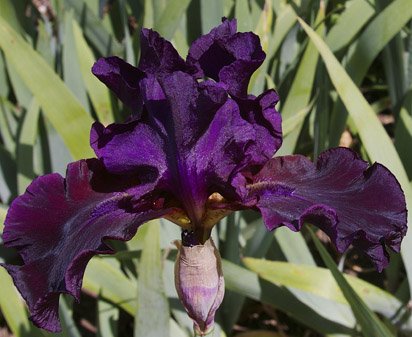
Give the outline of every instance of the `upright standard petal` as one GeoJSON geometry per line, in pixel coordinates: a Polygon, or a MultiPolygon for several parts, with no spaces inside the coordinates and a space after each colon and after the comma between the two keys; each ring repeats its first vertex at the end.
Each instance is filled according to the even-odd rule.
{"type": "Polygon", "coordinates": [[[263,62],[265,58],[265,54],[261,47],[259,37],[251,32],[245,33],[236,33],[236,19],[230,20],[224,19],[221,25],[212,29],[210,33],[202,36],[194,42],[190,48],[187,59],[187,63],[197,68],[197,76],[201,77],[206,76],[224,84],[230,94],[237,97],[243,97],[247,96],[247,90],[250,79],[252,75],[263,62]]]}
{"type": "Polygon", "coordinates": [[[300,230],[304,222],[312,223],[328,234],[341,253],[352,244],[369,255],[380,271],[388,264],[388,255],[385,246],[399,253],[400,243],[407,231],[406,220],[407,215],[405,197],[396,179],[388,169],[376,163],[369,167],[366,162],[358,158],[357,154],[347,148],[336,148],[324,152],[319,156],[316,166],[304,157],[300,155],[280,157],[270,160],[247,187],[249,206],[255,205],[261,212],[267,228],[271,230],[284,225],[295,231],[300,230]]]}
{"type": "Polygon", "coordinates": [[[145,76],[143,72],[137,68],[129,64],[123,60],[115,56],[111,56],[113,57],[101,58],[93,65],[92,70],[93,74],[109,88],[112,90],[121,101],[135,112],[140,112],[142,105],[142,101],[139,84],[141,79],[145,76]]]}
{"type": "MultiPolygon", "coordinates": [[[[187,65],[169,41],[165,40],[156,32],[150,29],[142,29],[141,34],[141,54],[139,67],[135,67],[115,56],[105,58],[101,58],[93,65],[92,70],[93,74],[115,93],[118,98],[134,112],[140,112],[142,108],[141,86],[141,82],[144,78],[149,77],[156,78],[157,75],[163,73],[170,73],[179,70],[190,73],[194,73],[196,69],[192,66],[187,65]]],[[[158,83],[153,83],[158,87],[158,83]]]]}
{"type": "Polygon", "coordinates": [[[17,248],[23,260],[23,266],[5,265],[15,284],[26,301],[31,313],[31,320],[39,327],[55,332],[60,330],[58,312],[59,294],[64,293],[70,294],[79,300],[83,274],[88,261],[96,254],[113,254],[112,249],[104,243],[104,239],[128,240],[133,237],[139,225],[151,219],[162,216],[166,211],[152,209],[152,201],[132,201],[132,196],[127,190],[137,182],[123,178],[119,178],[108,175],[98,161],[94,159],[75,162],[68,166],[66,180],[58,174],[45,175],[34,180],[25,193],[13,202],[6,218],[3,238],[5,246],[17,248]]]}
{"type": "Polygon", "coordinates": [[[162,72],[170,73],[178,70],[191,72],[195,71],[194,67],[189,67],[181,57],[171,43],[163,38],[156,32],[150,29],[143,28],[140,35],[141,43],[141,55],[139,63],[139,69],[149,74],[164,73],[162,72]]]}
{"type": "Polygon", "coordinates": [[[256,135],[256,142],[248,147],[245,152],[245,156],[249,156],[251,164],[258,165],[262,165],[273,156],[276,151],[282,146],[282,128],[281,123],[282,121],[280,113],[276,110],[275,105],[279,102],[279,97],[276,91],[272,90],[268,90],[257,97],[250,95],[245,99],[236,99],[239,106],[242,118],[246,120],[249,124],[253,125],[256,135]]]}
{"type": "Polygon", "coordinates": [[[141,172],[144,166],[156,175],[157,187],[179,202],[179,206],[188,216],[194,227],[205,222],[206,203],[210,195],[216,192],[232,200],[235,194],[230,181],[235,174],[251,166],[260,168],[273,154],[281,144],[280,116],[274,106],[279,98],[274,91],[269,91],[258,97],[252,97],[236,100],[229,98],[226,91],[213,81],[197,82],[190,74],[179,71],[160,76],[158,80],[153,77],[148,77],[141,81],[142,94],[145,108],[140,119],[126,124],[114,124],[105,128],[99,124],[94,125],[91,138],[92,147],[110,172],[118,174],[131,174],[135,171],[141,172]]]}

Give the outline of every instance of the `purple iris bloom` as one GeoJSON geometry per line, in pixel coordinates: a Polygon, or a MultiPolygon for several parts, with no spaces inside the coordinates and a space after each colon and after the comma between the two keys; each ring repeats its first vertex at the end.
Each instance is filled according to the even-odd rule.
{"type": "Polygon", "coordinates": [[[407,230],[405,197],[397,180],[388,169],[376,163],[371,166],[348,148],[336,148],[323,152],[314,164],[304,156],[294,155],[272,158],[282,143],[281,116],[275,108],[279,98],[275,90],[269,90],[256,97],[247,93],[250,77],[265,59],[258,37],[252,33],[236,33],[236,20],[224,20],[222,24],[193,43],[185,62],[171,44],[149,29],[142,29],[140,62],[137,69],[116,57],[100,58],[93,67],[92,72],[113,91],[134,113],[125,123],[117,123],[105,126],[97,122],[91,128],[91,145],[98,159],[86,159],[69,164],[65,178],[58,174],[49,174],[35,179],[24,194],[14,200],[7,215],[3,237],[5,246],[16,248],[23,259],[23,266],[5,265],[28,305],[32,320],[37,326],[52,331],[59,331],[58,305],[60,293],[67,293],[79,300],[84,271],[89,260],[96,254],[112,254],[113,250],[104,241],[108,239],[127,241],[132,238],[141,224],[151,219],[163,217],[176,223],[190,234],[187,246],[203,244],[208,240],[212,227],[223,217],[236,210],[251,209],[260,212],[269,231],[284,225],[297,232],[306,221],[316,225],[329,235],[340,253],[352,245],[366,253],[380,271],[389,263],[387,248],[399,253],[401,241],[407,230]]]}

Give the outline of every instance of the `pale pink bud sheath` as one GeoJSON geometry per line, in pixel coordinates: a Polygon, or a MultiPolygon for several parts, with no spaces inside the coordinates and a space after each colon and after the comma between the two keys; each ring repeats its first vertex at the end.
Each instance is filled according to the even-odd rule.
{"type": "Polygon", "coordinates": [[[181,241],[175,241],[178,251],[175,266],[175,284],[178,295],[189,316],[193,319],[195,332],[199,335],[205,335],[211,332],[214,327],[214,319],[216,311],[219,307],[224,297],[224,281],[221,263],[221,257],[211,238],[210,238],[202,245],[184,246],[181,241]]]}

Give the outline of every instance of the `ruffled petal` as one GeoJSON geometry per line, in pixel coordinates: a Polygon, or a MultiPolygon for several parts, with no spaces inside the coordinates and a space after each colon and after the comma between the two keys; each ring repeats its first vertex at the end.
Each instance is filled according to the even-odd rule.
{"type": "Polygon", "coordinates": [[[150,29],[143,28],[141,32],[141,55],[138,68],[147,73],[153,74],[165,72],[168,73],[179,70],[184,71],[193,72],[194,68],[188,66],[184,60],[180,56],[171,43],[163,38],[156,32],[150,29]]]}
{"type": "Polygon", "coordinates": [[[97,156],[111,173],[126,174],[149,172],[146,178],[140,177],[143,182],[156,181],[157,186],[176,198],[194,223],[201,221],[205,211],[205,204],[211,193],[218,192],[224,196],[236,197],[231,182],[232,177],[237,173],[250,167],[256,170],[271,158],[281,143],[281,118],[275,107],[279,97],[273,89],[257,97],[252,96],[236,100],[229,98],[226,91],[218,84],[213,81],[198,82],[192,75],[179,71],[156,78],[150,75],[141,81],[141,89],[145,107],[140,118],[125,124],[114,124],[105,128],[99,124],[94,124],[91,135],[91,143],[97,156]]]}
{"type": "Polygon", "coordinates": [[[199,140],[194,152],[193,158],[197,163],[198,171],[202,172],[209,182],[211,190],[218,192],[228,199],[237,198],[233,191],[232,180],[239,172],[254,171],[262,167],[273,155],[280,146],[282,141],[281,130],[281,117],[274,107],[278,100],[277,92],[269,91],[256,98],[251,96],[247,99],[237,101],[230,99],[217,111],[207,130],[199,140]]]}
{"type": "Polygon", "coordinates": [[[211,82],[205,82],[199,83],[191,76],[182,72],[176,72],[166,77],[163,77],[160,82],[166,97],[169,113],[152,111],[153,117],[162,123],[176,145],[178,152],[186,152],[190,150],[199,138],[207,129],[210,123],[217,111],[227,100],[227,95],[225,91],[211,82]]]}
{"type": "Polygon", "coordinates": [[[282,141],[282,119],[280,113],[276,110],[275,105],[279,102],[279,97],[276,91],[272,90],[268,90],[259,96],[255,97],[250,95],[247,99],[236,99],[239,106],[242,118],[252,125],[255,131],[255,143],[249,145],[245,152],[245,155],[250,157],[249,161],[251,165],[262,165],[273,156],[276,151],[281,147],[282,141]]]}
{"type": "Polygon", "coordinates": [[[122,178],[118,178],[108,175],[98,161],[94,159],[75,162],[68,166],[66,180],[58,174],[51,174],[37,178],[28,188],[25,194],[14,200],[7,216],[3,235],[4,245],[17,249],[24,262],[22,266],[9,265],[5,266],[28,305],[31,315],[31,320],[39,327],[53,332],[60,331],[58,312],[59,294],[64,293],[72,294],[79,301],[83,275],[88,261],[96,254],[113,254],[112,249],[104,243],[104,239],[128,240],[133,237],[139,225],[151,219],[162,216],[167,211],[151,209],[152,202],[132,202],[132,198],[138,196],[129,194],[129,189],[135,182],[122,178]]]}
{"type": "Polygon", "coordinates": [[[261,47],[259,37],[252,33],[236,33],[236,20],[224,20],[221,25],[211,30],[211,32],[202,36],[193,43],[189,51],[187,59],[187,63],[196,67],[197,71],[196,75],[200,77],[206,76],[224,84],[230,94],[237,97],[246,97],[248,85],[252,75],[263,62],[265,58],[265,54],[261,47]]]}
{"type": "Polygon", "coordinates": [[[225,41],[235,34],[236,34],[237,28],[236,20],[225,20],[220,25],[214,28],[207,34],[203,35],[193,42],[189,50],[187,58],[187,63],[195,66],[197,70],[196,76],[200,77],[207,76],[217,81],[219,77],[220,70],[223,66],[231,64],[234,60],[233,56],[226,52],[226,50],[217,41],[225,41]],[[209,57],[209,61],[206,61],[207,57],[209,57]]]}
{"type": "Polygon", "coordinates": [[[159,85],[157,82],[156,77],[163,73],[169,73],[180,70],[189,73],[193,73],[196,71],[195,67],[187,65],[169,41],[165,40],[156,32],[150,29],[142,29],[141,34],[141,55],[138,68],[134,67],[118,57],[114,57],[101,58],[92,66],[92,73],[110,88],[122,102],[128,106],[135,112],[140,112],[142,107],[142,101],[141,92],[142,80],[147,77],[151,77],[150,83],[155,86],[143,87],[153,98],[159,93],[159,85]]]}
{"type": "Polygon", "coordinates": [[[92,66],[92,73],[110,89],[111,89],[122,102],[136,112],[140,112],[142,105],[142,101],[139,84],[141,79],[144,77],[144,73],[136,67],[134,67],[118,57],[112,56],[113,57],[101,58],[92,66]]]}
{"type": "Polygon", "coordinates": [[[407,232],[406,219],[407,214],[404,194],[397,180],[387,168],[376,163],[369,167],[367,162],[363,161],[351,150],[344,148],[336,148],[324,152],[320,155],[315,166],[307,158],[298,155],[272,158],[253,179],[252,183],[247,186],[248,194],[246,203],[250,206],[255,206],[260,210],[267,228],[271,230],[284,225],[295,231],[300,230],[304,222],[312,223],[328,234],[340,252],[346,250],[351,243],[368,254],[380,271],[388,264],[389,257],[385,245],[398,253],[400,249],[400,242],[407,232]]]}
{"type": "Polygon", "coordinates": [[[143,121],[134,121],[124,124],[112,124],[106,127],[99,123],[94,123],[91,130],[90,143],[95,152],[97,157],[102,161],[109,172],[116,174],[137,174],[141,180],[147,182],[157,180],[157,177],[162,175],[167,170],[167,164],[164,152],[164,139],[149,125],[143,121]]]}

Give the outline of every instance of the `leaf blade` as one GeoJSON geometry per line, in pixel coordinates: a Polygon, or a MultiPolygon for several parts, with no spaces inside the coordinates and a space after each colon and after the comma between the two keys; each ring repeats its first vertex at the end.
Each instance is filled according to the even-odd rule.
{"type": "Polygon", "coordinates": [[[93,156],[91,149],[87,145],[89,142],[89,128],[92,123],[92,119],[77,100],[67,88],[62,81],[37,52],[32,49],[30,45],[26,42],[0,17],[0,46],[4,52],[8,61],[13,64],[19,74],[25,83],[37,99],[47,117],[61,136],[74,158],[77,159],[93,156]]]}
{"type": "Polygon", "coordinates": [[[345,278],[340,272],[331,257],[315,235],[312,230],[309,229],[312,238],[324,262],[331,272],[345,297],[349,303],[362,329],[362,332],[365,337],[394,337],[386,327],[362,300],[359,296],[353,289],[345,278]]]}
{"type": "Polygon", "coordinates": [[[153,337],[168,337],[170,328],[169,325],[169,304],[164,290],[162,266],[162,260],[160,246],[160,224],[157,220],[146,224],[147,229],[141,258],[139,264],[138,273],[139,271],[138,286],[137,310],[135,318],[135,324],[134,337],[142,336],[153,337]]]}

